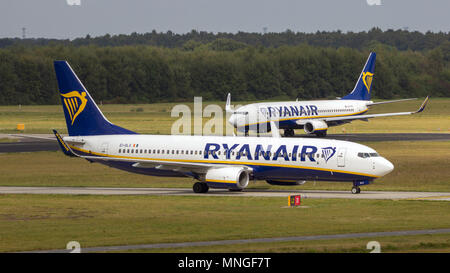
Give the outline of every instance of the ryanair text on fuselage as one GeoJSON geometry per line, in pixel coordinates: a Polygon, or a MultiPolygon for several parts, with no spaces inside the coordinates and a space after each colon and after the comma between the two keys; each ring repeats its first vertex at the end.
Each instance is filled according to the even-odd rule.
{"type": "MultiPolygon", "coordinates": [[[[214,159],[219,159],[218,153],[223,146],[225,158],[230,159],[233,152],[237,152],[236,159],[238,160],[245,156],[247,160],[269,160],[276,161],[279,157],[284,158],[285,161],[306,161],[307,157],[311,161],[316,162],[314,155],[318,152],[317,146],[303,145],[300,150],[300,145],[295,145],[288,151],[287,145],[280,145],[277,149],[273,149],[272,145],[267,145],[266,148],[259,144],[258,143],[254,149],[248,144],[236,144],[230,145],[226,143],[221,144],[215,143],[206,143],[204,151],[204,159],[209,159],[210,155],[214,159]]],[[[327,162],[336,152],[336,147],[327,147],[322,149],[322,154],[326,161],[327,162]]]]}
{"type": "Polygon", "coordinates": [[[260,111],[264,116],[273,117],[277,117],[308,116],[318,116],[318,107],[315,105],[311,105],[301,106],[292,105],[292,106],[266,107],[260,107],[260,111]]]}

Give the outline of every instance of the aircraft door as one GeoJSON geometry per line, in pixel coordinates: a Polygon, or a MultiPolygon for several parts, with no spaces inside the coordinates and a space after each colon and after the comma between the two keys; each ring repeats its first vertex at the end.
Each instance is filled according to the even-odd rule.
{"type": "Polygon", "coordinates": [[[345,167],[345,160],[346,150],[348,149],[344,148],[340,148],[338,151],[337,158],[337,166],[340,167],[345,167]]]}

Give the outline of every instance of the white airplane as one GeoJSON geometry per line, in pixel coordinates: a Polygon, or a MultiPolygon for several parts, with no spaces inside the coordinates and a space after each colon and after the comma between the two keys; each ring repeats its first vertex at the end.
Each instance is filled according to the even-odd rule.
{"type": "Polygon", "coordinates": [[[416,98],[379,102],[370,101],[370,93],[374,71],[376,55],[373,51],[369,56],[366,63],[352,92],[340,99],[332,100],[273,102],[254,103],[239,107],[233,111],[231,107],[231,95],[228,94],[226,106],[226,112],[231,114],[229,121],[238,131],[243,132],[247,135],[249,130],[253,130],[259,132],[266,132],[271,131],[270,122],[273,121],[278,123],[278,129],[284,129],[284,136],[294,136],[294,129],[303,129],[308,134],[314,134],[318,136],[326,136],[326,132],[329,127],[341,125],[356,120],[368,121],[369,118],[393,116],[408,115],[422,112],[429,98],[427,97],[420,108],[414,112],[404,112],[362,115],[368,111],[370,106],[376,105],[411,100],[416,98]]]}
{"type": "Polygon", "coordinates": [[[210,188],[222,188],[239,191],[247,187],[250,180],[266,180],[269,184],[282,185],[298,185],[307,180],[324,181],[353,182],[352,193],[360,193],[360,185],[365,185],[391,172],[394,168],[392,163],[378,154],[375,150],[363,145],[345,141],[318,139],[284,138],[279,137],[278,130],[274,130],[273,138],[218,136],[154,135],[141,135],[113,124],[106,119],[88,92],[66,61],[55,61],[54,64],[69,136],[63,137],[53,130],[62,151],[69,156],[83,158],[91,162],[97,162],[126,171],[148,175],[172,177],[191,177],[199,181],[192,186],[195,193],[205,193],[210,188]]]}

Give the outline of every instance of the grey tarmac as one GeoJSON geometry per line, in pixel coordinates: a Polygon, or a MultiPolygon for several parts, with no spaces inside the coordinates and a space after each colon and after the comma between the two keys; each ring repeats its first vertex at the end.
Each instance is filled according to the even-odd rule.
{"type": "Polygon", "coordinates": [[[215,189],[211,189],[206,193],[202,194],[194,193],[191,188],[120,188],[98,187],[26,187],[2,186],[0,189],[0,194],[56,194],[79,195],[149,195],[172,196],[196,196],[200,197],[217,196],[242,197],[287,197],[290,195],[300,195],[304,198],[341,199],[358,199],[401,200],[419,200],[442,201],[450,201],[450,192],[419,192],[385,191],[366,191],[362,190],[360,194],[353,194],[349,191],[304,190],[284,190],[262,189],[246,189],[240,192],[231,192],[227,190],[215,189]]]}

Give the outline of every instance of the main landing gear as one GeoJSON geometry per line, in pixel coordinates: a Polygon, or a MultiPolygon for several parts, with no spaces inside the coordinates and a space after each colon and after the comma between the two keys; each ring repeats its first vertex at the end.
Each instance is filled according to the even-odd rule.
{"type": "Polygon", "coordinates": [[[284,137],[294,137],[295,135],[294,129],[284,129],[284,137]]]}
{"type": "Polygon", "coordinates": [[[204,193],[208,192],[209,188],[209,186],[205,183],[200,182],[196,182],[195,184],[194,182],[193,189],[194,193],[204,193]]]}

